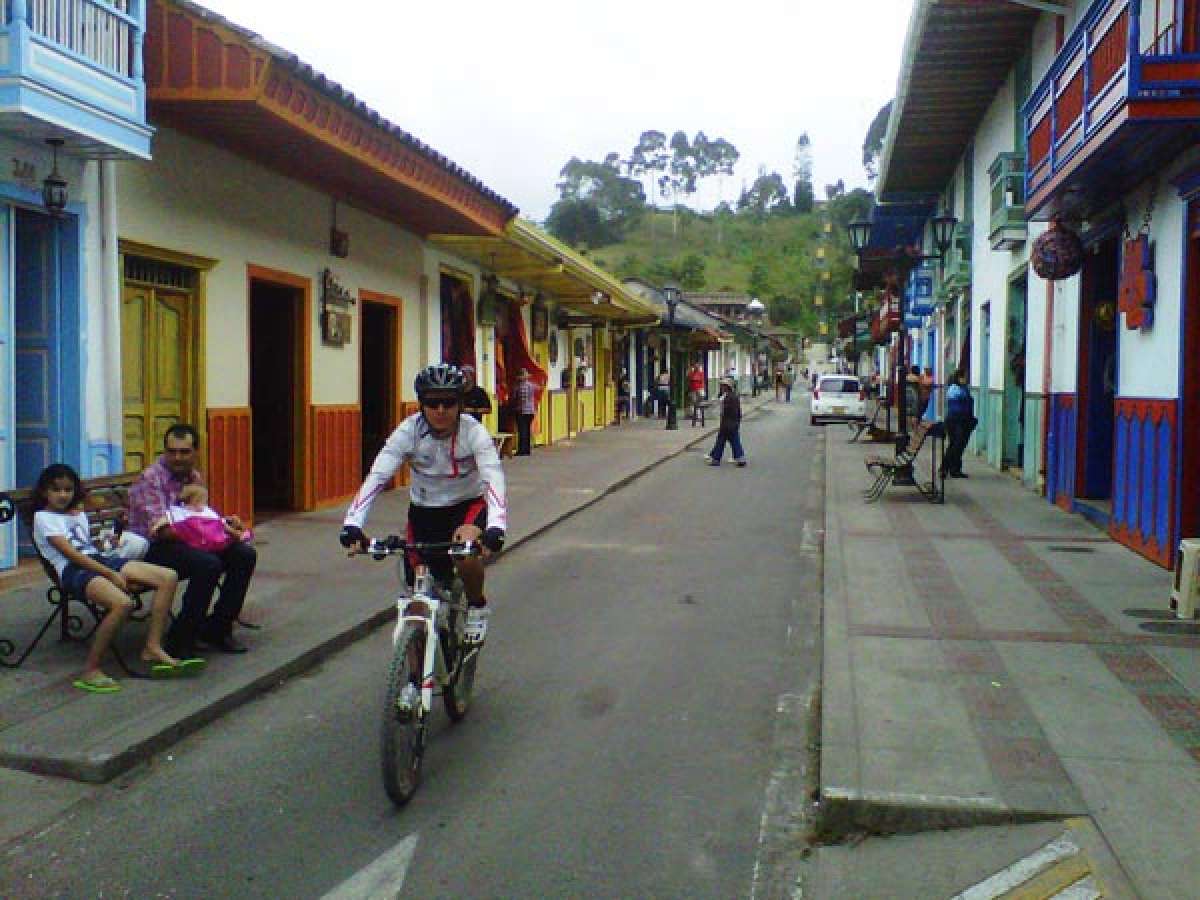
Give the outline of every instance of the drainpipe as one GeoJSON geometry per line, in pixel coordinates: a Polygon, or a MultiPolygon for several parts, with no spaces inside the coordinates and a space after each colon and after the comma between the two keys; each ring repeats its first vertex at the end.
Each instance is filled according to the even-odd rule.
{"type": "Polygon", "coordinates": [[[123,428],[121,356],[121,317],[122,313],[121,278],[118,242],[116,167],[112,160],[100,160],[98,164],[101,240],[102,313],[101,317],[103,350],[101,364],[104,374],[104,384],[109,385],[103,397],[105,442],[114,448],[114,458],[109,461],[115,472],[124,470],[123,445],[123,428]]]}

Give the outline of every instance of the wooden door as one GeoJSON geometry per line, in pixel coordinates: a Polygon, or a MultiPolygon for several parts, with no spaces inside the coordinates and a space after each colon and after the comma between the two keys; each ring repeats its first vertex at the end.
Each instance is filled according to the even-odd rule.
{"type": "Polygon", "coordinates": [[[16,215],[14,265],[15,395],[15,471],[17,485],[32,485],[45,465],[62,460],[64,453],[60,401],[60,318],[58,236],[55,219],[18,208],[16,215]]]}
{"type": "Polygon", "coordinates": [[[154,461],[162,447],[165,433],[173,424],[192,421],[194,411],[191,402],[192,296],[186,292],[127,283],[123,291],[122,312],[122,368],[124,435],[124,466],[126,471],[139,471],[154,461]]]}

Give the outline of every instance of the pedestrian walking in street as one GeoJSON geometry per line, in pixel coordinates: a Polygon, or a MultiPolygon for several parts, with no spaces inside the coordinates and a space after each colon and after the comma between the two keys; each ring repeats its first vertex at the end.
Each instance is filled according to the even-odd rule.
{"type": "Polygon", "coordinates": [[[514,393],[518,433],[518,446],[515,456],[531,456],[531,428],[536,412],[536,389],[525,368],[521,368],[518,373],[516,387],[514,393]]]}
{"type": "Polygon", "coordinates": [[[740,438],[740,425],[742,414],[740,401],[736,387],[731,380],[723,380],[719,387],[719,397],[721,404],[721,417],[715,444],[710,454],[705,456],[705,461],[711,466],[719,466],[727,442],[730,446],[736,466],[743,467],[747,464],[740,438]]]}
{"type": "Polygon", "coordinates": [[[795,373],[792,365],[787,365],[784,375],[785,401],[790,404],[792,391],[795,381],[795,373]]]}
{"type": "MultiPolygon", "coordinates": [[[[161,641],[179,579],[172,570],[115,554],[109,547],[103,554],[91,537],[89,521],[83,508],[85,494],[78,474],[67,464],[54,464],[41,471],[33,492],[31,533],[39,554],[55,569],[65,590],[105,611],[95,631],[82,674],[72,683],[76,688],[93,693],[116,693],[121,685],[101,668],[102,660],[117,632],[133,607],[130,591],[143,586],[154,591],[146,640],[141,659],[150,665],[152,677],[165,677],[186,672],[183,661],[166,652],[161,641]]],[[[204,666],[203,660],[188,660],[186,674],[195,674],[204,666]]]]}
{"type": "MultiPolygon", "coordinates": [[[[182,609],[167,633],[165,644],[168,654],[180,658],[194,657],[197,642],[227,653],[241,653],[249,649],[232,635],[232,627],[239,618],[257,561],[256,549],[247,542],[235,540],[220,554],[198,550],[182,543],[170,522],[168,510],[179,503],[182,489],[189,484],[203,485],[204,481],[196,466],[199,436],[193,425],[177,422],[164,434],[164,453],[142,473],[130,490],[130,529],[151,542],[144,560],[172,570],[187,583],[182,599],[182,609]],[[221,586],[219,598],[214,606],[212,602],[219,581],[221,586]]],[[[232,529],[240,530],[246,527],[237,515],[226,515],[232,529]]]]}
{"type": "Polygon", "coordinates": [[[962,457],[970,436],[977,424],[977,420],[973,414],[973,399],[966,384],[966,373],[959,369],[952,375],[946,396],[946,404],[947,410],[945,424],[948,440],[941,466],[940,477],[964,478],[968,477],[962,470],[962,457]]]}
{"type": "Polygon", "coordinates": [[[775,373],[774,384],[775,388],[776,402],[783,402],[785,389],[785,381],[783,369],[776,369],[775,373]]]}
{"type": "Polygon", "coordinates": [[[476,383],[474,367],[468,365],[461,368],[464,383],[463,400],[463,411],[469,414],[481,423],[483,417],[491,412],[492,408],[487,392],[476,383]]]}

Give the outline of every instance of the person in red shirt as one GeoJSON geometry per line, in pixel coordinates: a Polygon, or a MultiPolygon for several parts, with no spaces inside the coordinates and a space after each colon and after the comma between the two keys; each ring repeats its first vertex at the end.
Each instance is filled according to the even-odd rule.
{"type": "Polygon", "coordinates": [[[689,403],[693,409],[698,402],[702,399],[705,392],[706,380],[705,375],[700,363],[696,362],[691,367],[688,374],[689,403]]]}

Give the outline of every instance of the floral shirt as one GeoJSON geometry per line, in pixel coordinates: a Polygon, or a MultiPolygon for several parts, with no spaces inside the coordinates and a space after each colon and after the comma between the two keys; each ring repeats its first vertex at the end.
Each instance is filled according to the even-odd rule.
{"type": "Polygon", "coordinates": [[[177,479],[166,465],[164,456],[147,468],[131,488],[129,498],[130,514],[129,529],[148,539],[153,539],[153,533],[160,525],[168,523],[168,510],[179,502],[179,496],[183,487],[189,484],[204,484],[203,478],[194,468],[186,479],[177,479]]]}
{"type": "Polygon", "coordinates": [[[536,414],[536,388],[530,379],[518,380],[515,392],[515,402],[518,413],[528,415],[536,414]]]}

